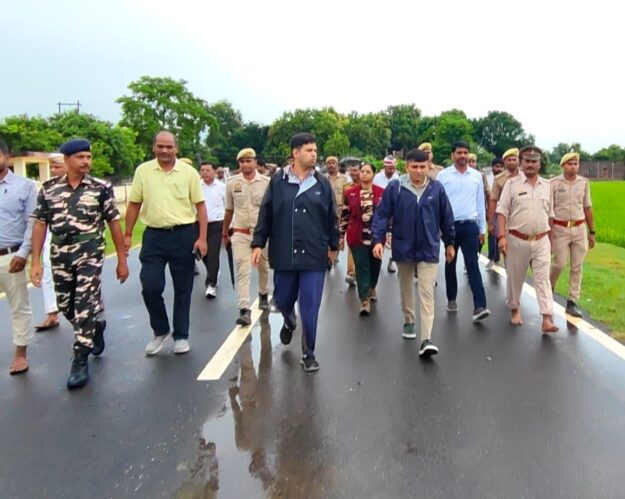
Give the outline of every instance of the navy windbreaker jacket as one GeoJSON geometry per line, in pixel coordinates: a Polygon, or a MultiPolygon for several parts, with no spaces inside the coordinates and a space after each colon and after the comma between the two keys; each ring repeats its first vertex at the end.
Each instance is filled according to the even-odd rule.
{"type": "Polygon", "coordinates": [[[405,184],[410,181],[404,174],[401,179],[391,181],[386,188],[381,202],[375,211],[372,228],[374,244],[383,243],[387,229],[388,223],[392,218],[392,257],[395,262],[426,262],[435,263],[439,261],[441,237],[446,246],[453,244],[455,236],[454,218],[451,206],[443,187],[439,182],[430,180],[424,192],[418,202],[416,195],[405,184]]]}

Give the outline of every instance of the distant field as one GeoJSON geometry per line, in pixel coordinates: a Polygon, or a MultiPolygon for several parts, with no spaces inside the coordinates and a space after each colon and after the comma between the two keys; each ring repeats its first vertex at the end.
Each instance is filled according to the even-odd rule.
{"type": "MultiPolygon", "coordinates": [[[[142,239],[142,237],[145,227],[138,219],[133,230],[132,247],[140,243],[142,239]]],[[[106,245],[105,253],[110,254],[115,253],[115,248],[111,237],[109,229],[107,225],[105,233],[106,245]]],[[[123,232],[125,228],[125,219],[121,219],[122,231],[123,232]]]]}
{"type": "Polygon", "coordinates": [[[597,241],[616,245],[625,248],[625,182],[621,181],[610,182],[606,181],[600,182],[591,182],[591,194],[597,234],[597,241]]]}

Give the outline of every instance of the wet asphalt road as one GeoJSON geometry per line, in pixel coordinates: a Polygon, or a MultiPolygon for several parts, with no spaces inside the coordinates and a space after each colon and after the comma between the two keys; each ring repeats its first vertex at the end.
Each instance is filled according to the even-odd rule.
{"type": "MultiPolygon", "coordinates": [[[[122,286],[115,282],[113,260],[106,261],[104,281],[108,324],[106,352],[90,363],[92,380],[84,389],[70,393],[64,388],[70,362],[71,328],[64,320],[59,330],[38,334],[29,350],[30,371],[22,377],[8,377],[11,349],[7,300],[0,300],[0,366],[5,374],[0,375],[0,498],[8,498],[308,498],[623,498],[625,491],[622,458],[625,454],[625,362],[584,334],[567,328],[562,318],[556,320],[562,331],[546,338],[537,333],[540,324],[536,304],[526,295],[523,307],[525,323],[522,328],[509,327],[503,303],[506,282],[497,275],[483,272],[492,316],[479,326],[470,323],[471,301],[467,280],[460,276],[459,314],[445,312],[444,279],[440,268],[433,342],[442,350],[430,363],[417,358],[418,342],[402,340],[397,279],[383,270],[372,317],[359,318],[356,289],[347,290],[341,265],[328,276],[320,318],[317,352],[322,371],[306,375],[299,365],[299,330],[288,348],[279,344],[280,317],[273,313],[259,321],[220,381],[200,382],[195,379],[231,331],[236,317],[236,300],[228,280],[224,257],[218,299],[209,302],[203,296],[203,271],[196,281],[191,318],[191,354],[176,357],[169,348],[155,358],[145,358],[143,350],[151,335],[138,284],[138,266],[134,252],[129,283],[122,286]]],[[[41,291],[31,290],[35,324],[42,316],[41,291]]],[[[167,301],[171,304],[171,286],[167,287],[167,301]]]]}

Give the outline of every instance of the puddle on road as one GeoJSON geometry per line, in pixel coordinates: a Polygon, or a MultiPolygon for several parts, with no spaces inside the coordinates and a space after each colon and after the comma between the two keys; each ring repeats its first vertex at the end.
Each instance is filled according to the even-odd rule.
{"type": "MultiPolygon", "coordinates": [[[[312,399],[300,404],[297,399],[302,388],[288,382],[293,370],[299,373],[300,367],[290,351],[282,351],[278,369],[273,369],[273,345],[279,344],[279,332],[282,322],[280,315],[271,314],[270,320],[264,316],[241,347],[233,364],[224,376],[232,382],[224,396],[223,406],[217,415],[206,421],[202,427],[197,460],[188,466],[188,477],[175,495],[177,499],[204,499],[242,497],[248,498],[277,497],[323,497],[313,484],[325,465],[310,405],[314,403],[312,399]]],[[[298,335],[293,342],[300,340],[298,335]]],[[[310,395],[301,395],[310,399],[310,395]]]]}

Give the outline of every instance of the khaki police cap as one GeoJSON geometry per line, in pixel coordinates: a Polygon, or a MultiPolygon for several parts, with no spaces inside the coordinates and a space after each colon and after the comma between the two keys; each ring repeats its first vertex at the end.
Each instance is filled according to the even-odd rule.
{"type": "Polygon", "coordinates": [[[192,166],[193,164],[191,159],[184,157],[183,158],[179,158],[179,162],[180,161],[184,163],[192,166]]]}
{"type": "Polygon", "coordinates": [[[511,148],[507,150],[503,153],[502,160],[505,160],[507,157],[512,156],[519,156],[519,149],[517,148],[511,148]]]}
{"type": "Polygon", "coordinates": [[[424,151],[432,151],[432,147],[431,143],[427,142],[424,142],[418,146],[418,149],[424,151]]]}
{"type": "Polygon", "coordinates": [[[575,152],[569,152],[571,153],[567,153],[561,158],[560,162],[560,166],[562,166],[567,162],[571,160],[575,160],[579,161],[580,157],[579,153],[575,152]]]}
{"type": "Polygon", "coordinates": [[[254,149],[250,148],[243,148],[237,155],[237,161],[242,160],[240,159],[256,158],[256,153],[254,149]]]}
{"type": "Polygon", "coordinates": [[[519,152],[520,157],[522,158],[536,160],[540,160],[542,155],[542,150],[536,146],[532,145],[528,145],[521,148],[519,152]]]}

